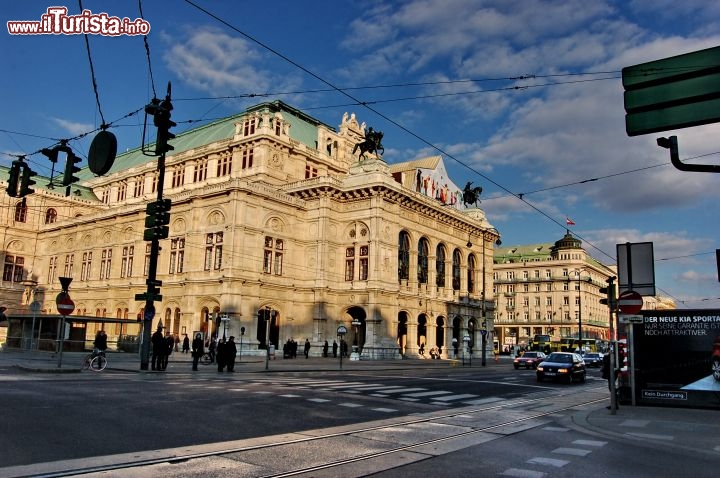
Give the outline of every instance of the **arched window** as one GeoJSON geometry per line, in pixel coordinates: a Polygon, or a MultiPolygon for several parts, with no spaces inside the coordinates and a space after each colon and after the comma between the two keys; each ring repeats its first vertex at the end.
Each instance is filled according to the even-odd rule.
{"type": "Polygon", "coordinates": [[[445,287],[446,280],[445,277],[445,248],[442,244],[438,244],[436,251],[436,285],[439,287],[445,287]]]}
{"type": "Polygon", "coordinates": [[[45,218],[45,222],[46,224],[55,223],[57,219],[57,212],[54,208],[50,208],[46,210],[45,218]]]}
{"type": "Polygon", "coordinates": [[[16,204],[15,209],[15,222],[25,223],[27,219],[27,207],[25,201],[21,201],[16,204]]]}
{"type": "Polygon", "coordinates": [[[456,248],[453,252],[452,277],[452,284],[453,290],[460,290],[460,270],[461,258],[460,251],[456,248]]]}
{"type": "Polygon", "coordinates": [[[422,284],[427,284],[428,280],[428,262],[429,246],[428,242],[426,238],[421,238],[418,245],[418,282],[422,284]]]}
{"type": "Polygon", "coordinates": [[[410,239],[409,234],[405,231],[401,231],[399,235],[398,264],[398,280],[409,280],[409,269],[410,247],[410,239]]]}
{"type": "Polygon", "coordinates": [[[470,254],[468,258],[467,283],[467,288],[469,293],[475,292],[475,278],[476,260],[474,255],[470,254]]]}

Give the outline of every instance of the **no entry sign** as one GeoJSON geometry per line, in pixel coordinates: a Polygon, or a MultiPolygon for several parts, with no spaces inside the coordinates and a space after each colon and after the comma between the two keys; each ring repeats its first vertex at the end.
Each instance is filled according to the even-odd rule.
{"type": "Polygon", "coordinates": [[[69,294],[65,292],[60,292],[56,298],[56,303],[58,311],[62,316],[67,316],[73,312],[75,307],[74,301],[70,298],[69,294]]]}
{"type": "Polygon", "coordinates": [[[642,296],[638,293],[634,291],[624,291],[618,298],[618,309],[621,313],[626,314],[635,314],[639,313],[642,309],[643,305],[643,301],[642,296]]]}

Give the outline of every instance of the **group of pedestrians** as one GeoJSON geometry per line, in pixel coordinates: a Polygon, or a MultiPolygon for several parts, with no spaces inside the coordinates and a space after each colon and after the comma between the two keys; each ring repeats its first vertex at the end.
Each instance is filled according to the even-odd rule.
{"type": "Polygon", "coordinates": [[[192,371],[197,371],[200,358],[205,354],[205,347],[207,347],[210,358],[210,363],[217,365],[218,372],[222,372],[226,370],[229,372],[234,372],[235,363],[237,352],[237,347],[234,341],[235,337],[231,336],[226,341],[225,337],[216,342],[216,338],[212,338],[204,344],[201,333],[197,333],[192,343],[192,355],[193,359],[192,366],[192,371]]]}
{"type": "Polygon", "coordinates": [[[166,335],[163,335],[163,327],[160,323],[156,331],[151,338],[152,349],[151,366],[151,370],[162,371],[166,370],[169,361],[169,357],[176,346],[176,340],[174,336],[168,332],[166,335]]]}
{"type": "Polygon", "coordinates": [[[237,353],[237,348],[234,340],[234,336],[230,336],[227,342],[224,337],[218,343],[216,349],[215,360],[217,364],[218,372],[223,372],[226,367],[228,372],[233,372],[237,353]]]}

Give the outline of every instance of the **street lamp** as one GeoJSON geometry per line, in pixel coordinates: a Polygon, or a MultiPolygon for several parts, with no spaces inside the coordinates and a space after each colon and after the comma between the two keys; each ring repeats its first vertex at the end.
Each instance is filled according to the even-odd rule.
{"type": "MultiPolygon", "coordinates": [[[[588,270],[584,268],[583,268],[573,270],[576,274],[578,286],[577,285],[578,293],[578,337],[579,349],[582,353],[584,349],[583,345],[582,326],[582,301],[581,299],[582,295],[581,284],[582,282],[580,273],[588,270]]],[[[587,282],[591,282],[591,278],[589,276],[586,280],[587,282]]]]}

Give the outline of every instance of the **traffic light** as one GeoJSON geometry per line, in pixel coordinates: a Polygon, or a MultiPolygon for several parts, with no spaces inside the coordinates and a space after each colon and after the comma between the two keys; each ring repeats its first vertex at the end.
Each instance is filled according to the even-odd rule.
{"type": "Polygon", "coordinates": [[[174,147],[168,144],[168,141],[176,137],[175,135],[168,130],[177,125],[175,122],[171,121],[171,111],[173,108],[171,102],[167,99],[160,104],[160,108],[154,117],[154,123],[158,128],[156,143],[156,154],[163,154],[174,149],[174,147]]]}
{"type": "Polygon", "coordinates": [[[75,165],[80,162],[81,162],[81,158],[77,157],[72,151],[68,149],[67,154],[66,161],[66,165],[63,178],[62,185],[65,186],[69,186],[73,183],[80,181],[78,177],[74,176],[74,174],[80,171],[80,168],[75,165]]]}
{"type": "Polygon", "coordinates": [[[600,294],[605,294],[607,298],[601,298],[600,301],[601,304],[606,305],[612,310],[616,309],[617,302],[615,294],[615,290],[614,283],[615,278],[613,277],[607,279],[608,287],[604,287],[599,289],[600,294]]]}
{"type": "Polygon", "coordinates": [[[15,160],[12,163],[10,168],[8,181],[8,185],[6,189],[8,196],[13,197],[20,197],[18,194],[18,189],[20,178],[21,170],[24,164],[22,161],[15,160]]]}
{"type": "Polygon", "coordinates": [[[37,183],[31,179],[31,177],[35,176],[38,174],[31,170],[29,166],[25,164],[22,173],[20,184],[20,188],[19,192],[18,197],[23,197],[30,194],[34,193],[34,190],[29,187],[37,183]]]}
{"type": "Polygon", "coordinates": [[[145,113],[154,116],[153,124],[158,128],[157,133],[155,150],[154,155],[159,156],[174,149],[168,142],[176,136],[168,130],[178,124],[170,120],[173,107],[168,95],[165,100],[160,101],[155,97],[145,108],[145,113]]]}
{"type": "Polygon", "coordinates": [[[169,227],[171,203],[171,199],[162,199],[148,204],[146,209],[147,215],[145,219],[145,228],[143,239],[146,241],[151,241],[157,239],[166,239],[169,235],[169,227]]]}

